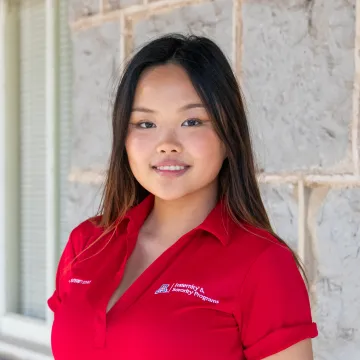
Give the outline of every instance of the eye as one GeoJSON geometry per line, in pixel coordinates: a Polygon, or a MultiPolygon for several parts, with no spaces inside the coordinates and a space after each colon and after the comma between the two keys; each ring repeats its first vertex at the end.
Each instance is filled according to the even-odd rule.
{"type": "Polygon", "coordinates": [[[136,127],[143,129],[148,129],[156,127],[157,126],[153,123],[148,121],[143,121],[145,122],[139,122],[137,125],[136,123],[136,127]]]}
{"type": "Polygon", "coordinates": [[[198,126],[202,124],[202,121],[201,121],[197,119],[189,119],[185,121],[182,124],[182,126],[186,126],[191,127],[198,126]]]}

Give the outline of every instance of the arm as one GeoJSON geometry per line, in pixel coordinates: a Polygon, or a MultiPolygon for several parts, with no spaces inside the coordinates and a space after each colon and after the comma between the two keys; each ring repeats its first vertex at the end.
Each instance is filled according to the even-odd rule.
{"type": "Polygon", "coordinates": [[[316,324],[312,322],[310,304],[307,289],[291,252],[282,245],[272,244],[261,254],[252,266],[243,284],[239,300],[241,312],[239,317],[240,333],[241,341],[246,359],[251,360],[265,359],[270,360],[313,360],[310,339],[317,335],[316,324]]]}
{"type": "Polygon", "coordinates": [[[306,339],[274,355],[264,358],[264,360],[311,360],[315,359],[313,357],[312,344],[310,339],[306,339]]]}

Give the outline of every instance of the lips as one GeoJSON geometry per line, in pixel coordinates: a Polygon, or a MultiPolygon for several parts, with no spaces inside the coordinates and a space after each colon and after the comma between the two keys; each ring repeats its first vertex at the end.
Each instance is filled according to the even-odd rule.
{"type": "Polygon", "coordinates": [[[164,170],[173,170],[173,171],[177,170],[181,170],[189,167],[189,165],[183,162],[176,160],[172,160],[168,159],[170,160],[165,160],[157,163],[152,166],[152,168],[154,168],[164,170]]]}
{"type": "Polygon", "coordinates": [[[187,167],[184,166],[172,165],[168,166],[160,166],[154,167],[158,170],[167,171],[178,171],[183,170],[187,167]]]}
{"type": "Polygon", "coordinates": [[[157,163],[151,167],[158,173],[158,174],[168,176],[179,176],[185,173],[190,167],[190,166],[185,163],[179,161],[173,160],[168,160],[157,163]]]}

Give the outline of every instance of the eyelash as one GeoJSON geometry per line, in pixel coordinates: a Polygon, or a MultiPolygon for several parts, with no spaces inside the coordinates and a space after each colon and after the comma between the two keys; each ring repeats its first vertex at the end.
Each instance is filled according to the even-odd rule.
{"type": "MultiPolygon", "coordinates": [[[[150,129],[155,127],[157,126],[152,126],[156,124],[149,121],[141,121],[136,124],[135,125],[136,128],[143,129],[150,129]],[[151,126],[149,127],[145,127],[141,125],[146,125],[144,124],[150,124],[151,126]]],[[[185,120],[182,124],[182,125],[186,122],[190,122],[190,121],[198,123],[196,125],[190,126],[185,126],[188,127],[197,127],[203,124],[203,121],[200,120],[196,118],[192,118],[185,120]]]]}
{"type": "Polygon", "coordinates": [[[138,128],[143,129],[148,129],[153,128],[153,126],[149,127],[144,127],[141,125],[148,124],[155,125],[151,122],[147,121],[143,121],[141,122],[140,122],[134,125],[138,128]]]}
{"type": "Polygon", "coordinates": [[[203,122],[200,120],[196,118],[191,118],[189,119],[188,119],[185,121],[183,123],[191,121],[197,122],[197,125],[193,125],[194,127],[198,127],[198,126],[202,125],[203,122]]]}

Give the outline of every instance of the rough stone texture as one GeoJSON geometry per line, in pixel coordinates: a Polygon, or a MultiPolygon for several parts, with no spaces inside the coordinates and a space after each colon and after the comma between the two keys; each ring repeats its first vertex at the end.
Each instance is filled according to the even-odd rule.
{"type": "Polygon", "coordinates": [[[74,117],[72,162],[72,166],[86,169],[93,168],[97,169],[106,167],[111,146],[111,101],[119,76],[119,48],[120,26],[118,22],[105,23],[101,26],[78,32],[74,34],[73,48],[74,80],[74,117]]]}
{"type": "Polygon", "coordinates": [[[113,10],[123,8],[134,5],[142,4],[144,2],[141,0],[107,0],[107,2],[109,6],[110,9],[113,10]]]}
{"type": "Polygon", "coordinates": [[[308,0],[259,0],[243,2],[243,79],[242,84],[246,95],[253,129],[255,146],[261,162],[266,171],[318,168],[324,168],[332,166],[345,158],[349,135],[348,127],[352,118],[352,94],[354,75],[354,57],[353,53],[355,24],[355,0],[308,0]]]}
{"type": "Polygon", "coordinates": [[[261,184],[260,187],[261,194],[266,209],[272,225],[275,231],[293,250],[297,251],[298,229],[298,207],[296,199],[294,195],[294,185],[285,185],[261,184]]]}
{"type": "MultiPolygon", "coordinates": [[[[85,220],[90,217],[96,215],[100,203],[103,187],[99,185],[78,183],[79,182],[72,182],[69,186],[69,193],[67,211],[69,221],[68,222],[68,235],[72,229],[85,220]]],[[[63,238],[60,242],[64,245],[68,238],[63,238]]]]}
{"type": "Polygon", "coordinates": [[[360,287],[360,189],[350,189],[346,190],[332,190],[326,198],[317,218],[317,247],[316,251],[318,263],[318,272],[316,286],[317,305],[315,309],[315,319],[318,323],[319,337],[315,342],[315,349],[319,360],[344,360],[356,360],[360,358],[360,313],[359,309],[360,287]]]}
{"type": "Polygon", "coordinates": [[[134,44],[135,50],[145,42],[151,41],[154,37],[173,32],[180,32],[186,34],[192,33],[192,34],[209,36],[220,46],[230,60],[231,59],[232,43],[232,1],[224,0],[213,0],[215,1],[186,6],[181,8],[173,9],[140,21],[134,25],[134,44]]]}
{"type": "Polygon", "coordinates": [[[81,17],[84,16],[90,16],[96,14],[100,11],[100,1],[98,0],[70,0],[69,2],[68,0],[69,8],[69,20],[71,21],[75,21],[81,17]]]}

